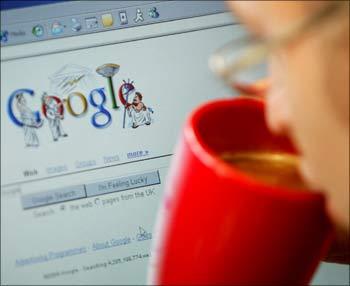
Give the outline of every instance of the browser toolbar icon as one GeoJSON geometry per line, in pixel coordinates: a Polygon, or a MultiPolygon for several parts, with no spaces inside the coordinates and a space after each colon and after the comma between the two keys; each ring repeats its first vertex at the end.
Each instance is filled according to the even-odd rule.
{"type": "Polygon", "coordinates": [[[137,23],[142,22],[144,21],[143,14],[141,10],[142,9],[137,9],[136,13],[136,17],[134,18],[134,22],[137,23]]]}
{"type": "Polygon", "coordinates": [[[44,32],[44,27],[41,25],[37,25],[33,27],[32,30],[32,34],[37,37],[39,37],[43,36],[44,32]]]}
{"type": "Polygon", "coordinates": [[[111,27],[113,24],[113,18],[112,14],[106,14],[102,15],[102,21],[103,27],[108,28],[106,27],[111,27]]]}
{"type": "Polygon", "coordinates": [[[87,29],[94,29],[98,28],[98,21],[96,17],[89,17],[91,18],[86,18],[85,21],[86,21],[86,25],[87,29]]]}
{"type": "Polygon", "coordinates": [[[119,14],[120,21],[121,25],[125,25],[128,24],[128,20],[126,11],[120,11],[119,14]]]}
{"type": "Polygon", "coordinates": [[[72,24],[72,27],[71,28],[73,32],[78,32],[82,29],[82,25],[81,24],[76,18],[72,18],[71,20],[72,24]]]}
{"type": "Polygon", "coordinates": [[[1,31],[0,36],[0,42],[3,43],[7,43],[8,41],[8,34],[9,34],[7,30],[3,31],[1,31]]]}
{"type": "Polygon", "coordinates": [[[157,17],[158,19],[160,15],[159,12],[158,12],[156,7],[151,7],[153,8],[149,9],[149,15],[150,17],[156,19],[157,17]]]}
{"type": "Polygon", "coordinates": [[[65,27],[61,22],[57,21],[53,22],[53,23],[51,27],[51,31],[52,35],[58,35],[62,33],[63,33],[65,27]]]}

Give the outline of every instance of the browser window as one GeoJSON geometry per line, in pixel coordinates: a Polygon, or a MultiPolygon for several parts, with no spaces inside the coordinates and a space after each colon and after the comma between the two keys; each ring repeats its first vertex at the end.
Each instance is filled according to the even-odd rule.
{"type": "MultiPolygon", "coordinates": [[[[76,1],[10,10],[2,12],[1,41],[1,284],[145,284],[155,218],[161,199],[167,172],[177,138],[186,117],[193,108],[205,101],[226,96],[231,93],[207,70],[207,59],[213,51],[231,39],[242,34],[242,30],[225,10],[224,5],[216,1],[147,1],[93,2],[76,1]]],[[[226,129],[224,121],[218,128],[226,129]]]]}

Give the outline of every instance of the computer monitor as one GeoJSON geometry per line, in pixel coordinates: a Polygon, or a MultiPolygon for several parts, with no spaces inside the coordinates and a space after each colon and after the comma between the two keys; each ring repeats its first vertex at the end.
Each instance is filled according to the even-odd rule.
{"type": "MultiPolygon", "coordinates": [[[[66,284],[145,284],[155,219],[162,197],[166,176],[175,145],[186,117],[193,108],[208,100],[229,96],[232,92],[213,76],[208,68],[208,58],[212,52],[235,37],[242,35],[243,31],[221,1],[22,1],[2,2],[1,21],[1,284],[61,285],[66,284]]],[[[218,128],[226,128],[224,122],[218,128]]]]}
{"type": "MultiPolygon", "coordinates": [[[[146,284],[155,219],[161,202],[168,169],[181,128],[189,112],[202,103],[212,99],[230,96],[231,92],[209,72],[207,62],[210,54],[225,43],[244,34],[244,30],[230,14],[222,1],[17,1],[1,1],[1,32],[0,36],[1,66],[1,114],[1,285],[65,285],[82,284],[107,285],[146,284]]],[[[323,263],[312,284],[349,285],[349,267],[323,263]]],[[[226,129],[224,121],[218,128],[226,129]]]]}

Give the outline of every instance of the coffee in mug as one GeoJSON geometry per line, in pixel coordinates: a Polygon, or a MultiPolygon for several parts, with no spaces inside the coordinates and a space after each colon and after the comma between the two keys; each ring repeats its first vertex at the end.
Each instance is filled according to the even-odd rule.
{"type": "Polygon", "coordinates": [[[308,188],[301,177],[298,169],[299,161],[298,156],[292,154],[286,153],[266,151],[243,151],[239,152],[224,152],[219,156],[222,160],[255,179],[262,182],[273,186],[299,190],[308,188]]]}

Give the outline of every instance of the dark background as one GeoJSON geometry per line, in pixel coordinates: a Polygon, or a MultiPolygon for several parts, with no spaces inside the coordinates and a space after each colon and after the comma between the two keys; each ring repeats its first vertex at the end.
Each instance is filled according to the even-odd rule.
{"type": "Polygon", "coordinates": [[[23,8],[32,6],[48,4],[63,2],[67,2],[67,0],[24,0],[20,1],[10,0],[1,0],[0,3],[0,9],[3,10],[19,8],[23,8]]]}

